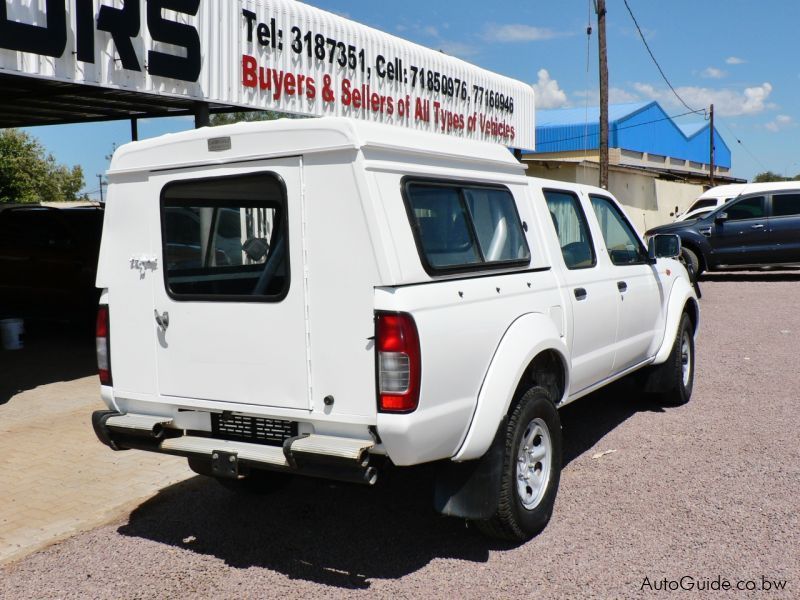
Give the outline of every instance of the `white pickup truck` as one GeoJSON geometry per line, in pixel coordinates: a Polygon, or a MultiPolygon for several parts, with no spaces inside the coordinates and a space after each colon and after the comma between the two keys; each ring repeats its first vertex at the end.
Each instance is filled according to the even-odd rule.
{"type": "Polygon", "coordinates": [[[526,177],[524,167],[502,146],[338,118],[253,123],[202,129],[122,146],[113,157],[97,282],[103,291],[96,329],[102,396],[109,410],[94,412],[93,424],[99,439],[115,450],[131,448],[188,457],[191,469],[234,487],[275,488],[297,473],[374,484],[383,466],[441,462],[433,502],[441,513],[470,519],[489,535],[522,541],[536,534],[549,521],[559,481],[562,443],[558,408],[639,369],[643,391],[658,392],[667,404],[684,404],[692,393],[695,333],[700,319],[697,300],[679,256],[677,236],[656,236],[645,246],[614,199],[603,189],[526,177]]]}

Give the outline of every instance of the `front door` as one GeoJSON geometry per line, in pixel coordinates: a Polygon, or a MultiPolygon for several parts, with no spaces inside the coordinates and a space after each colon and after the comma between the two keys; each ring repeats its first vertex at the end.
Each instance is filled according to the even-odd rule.
{"type": "Polygon", "coordinates": [[[713,263],[719,265],[742,265],[769,262],[772,253],[766,207],[766,198],[762,196],[753,196],[729,203],[723,211],[728,219],[716,221],[711,225],[709,243],[712,249],[711,256],[713,263]]]}
{"type": "Polygon", "coordinates": [[[610,271],[614,280],[619,304],[619,316],[613,372],[618,373],[644,361],[650,357],[648,353],[658,330],[662,328],[662,312],[666,302],[665,293],[654,266],[649,264],[647,250],[621,210],[610,198],[599,195],[592,195],[591,200],[611,264],[610,271]]]}
{"type": "Polygon", "coordinates": [[[153,325],[156,336],[159,393],[164,396],[308,410],[310,405],[301,231],[300,159],[286,158],[224,171],[213,177],[163,177],[160,202],[161,254],[158,261],[163,267],[163,280],[155,279],[153,325]]]}

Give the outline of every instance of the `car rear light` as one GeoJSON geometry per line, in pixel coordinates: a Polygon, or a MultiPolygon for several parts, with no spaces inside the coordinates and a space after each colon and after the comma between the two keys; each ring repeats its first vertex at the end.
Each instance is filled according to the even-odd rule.
{"type": "Polygon", "coordinates": [[[421,368],[421,359],[418,332],[412,316],[406,313],[380,313],[376,314],[376,339],[378,382],[378,400],[379,410],[383,412],[410,412],[416,409],[419,401],[421,368]]]}
{"type": "Polygon", "coordinates": [[[111,385],[112,381],[111,377],[110,354],[110,342],[109,311],[108,306],[102,304],[98,309],[96,325],[96,347],[98,371],[100,381],[102,385],[111,385]]]}

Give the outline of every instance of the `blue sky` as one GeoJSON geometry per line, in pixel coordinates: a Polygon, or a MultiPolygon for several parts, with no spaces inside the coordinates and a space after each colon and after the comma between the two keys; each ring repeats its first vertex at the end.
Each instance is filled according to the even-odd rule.
{"type": "MultiPolygon", "coordinates": [[[[798,0],[735,0],[687,1],[628,0],[654,53],[675,89],[688,105],[699,110],[714,102],[718,128],[733,152],[733,175],[748,178],[767,169],[792,175],[800,173],[798,142],[800,118],[800,67],[794,63],[800,8],[798,0]]],[[[311,0],[310,4],[461,58],[485,68],[536,85],[538,108],[580,107],[598,102],[596,18],[590,0],[515,0],[490,3],[473,0],[408,0],[388,8],[386,3],[349,0],[311,0]],[[594,30],[588,45],[586,27],[590,22],[594,30]]],[[[658,100],[670,115],[686,112],[659,75],[643,45],[622,0],[607,0],[607,19],[611,102],[658,100]]],[[[87,190],[94,197],[99,184],[96,175],[104,171],[114,143],[121,144],[131,139],[128,121],[108,123],[29,128],[61,163],[83,165],[87,190]]],[[[141,121],[139,127],[140,139],[194,126],[191,118],[141,121]]],[[[699,117],[683,117],[683,121],[696,121],[699,117]]]]}

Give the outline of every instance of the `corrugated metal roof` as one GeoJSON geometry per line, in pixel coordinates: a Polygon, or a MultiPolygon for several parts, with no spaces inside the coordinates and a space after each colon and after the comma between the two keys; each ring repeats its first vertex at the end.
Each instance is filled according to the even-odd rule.
{"type": "MultiPolygon", "coordinates": [[[[609,147],[672,157],[706,164],[709,159],[709,141],[706,136],[700,135],[704,130],[708,131],[708,124],[701,122],[679,126],[663,109],[658,102],[619,104],[609,106],[609,147]]],[[[537,111],[536,146],[538,153],[545,153],[593,150],[599,148],[599,107],[537,111]]],[[[715,127],[716,165],[731,168],[731,151],[715,127]]]]}

